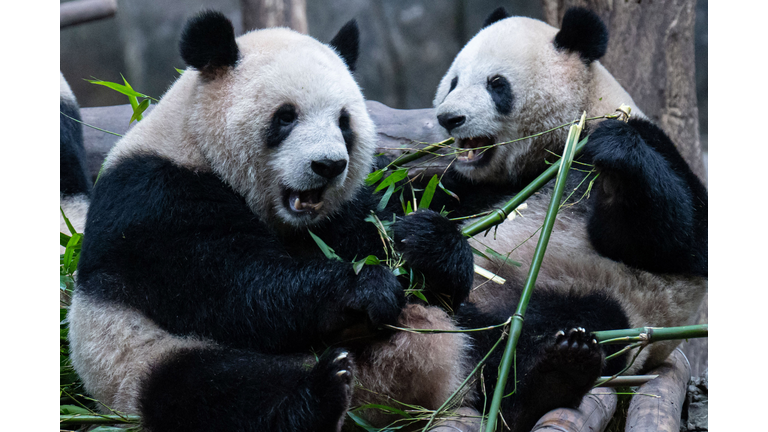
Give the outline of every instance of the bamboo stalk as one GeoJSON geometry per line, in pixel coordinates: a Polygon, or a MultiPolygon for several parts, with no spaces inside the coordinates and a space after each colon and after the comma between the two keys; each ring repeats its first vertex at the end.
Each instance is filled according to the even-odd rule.
{"type": "MultiPolygon", "coordinates": [[[[537,246],[534,253],[529,272],[518,306],[512,317],[509,338],[501,362],[498,379],[489,411],[485,432],[494,432],[502,398],[505,393],[505,387],[510,370],[517,342],[522,330],[524,314],[533,291],[538,274],[554,224],[564,190],[567,177],[575,152],[576,142],[581,132],[586,114],[585,112],[577,125],[571,126],[564,150],[557,173],[557,178],[551,200],[537,246]]],[[[506,219],[506,214],[497,222],[495,218],[497,212],[482,219],[488,221],[487,224],[497,224],[506,219]]],[[[478,232],[485,230],[487,227],[478,228],[478,232]]],[[[517,207],[515,204],[509,211],[517,207]]]]}
{"type": "Polygon", "coordinates": [[[70,415],[60,415],[60,425],[76,425],[80,424],[95,425],[124,424],[140,424],[140,416],[134,415],[92,415],[72,414],[70,415]]]}
{"type": "Polygon", "coordinates": [[[606,428],[616,409],[618,399],[613,389],[605,388],[596,388],[584,397],[578,409],[558,408],[547,413],[537,422],[531,432],[583,432],[602,431],[606,428]]]}
{"type": "Polygon", "coordinates": [[[649,343],[667,340],[699,338],[708,336],[708,324],[696,325],[663,328],[657,327],[649,327],[621,330],[598,331],[592,333],[598,342],[602,344],[622,344],[636,342],[642,342],[649,343]]]}
{"type": "MultiPolygon", "coordinates": [[[[499,209],[495,209],[488,215],[474,222],[463,227],[462,232],[466,237],[471,237],[489,229],[503,222],[512,211],[520,205],[552,179],[553,179],[559,170],[562,159],[553,164],[527,186],[520,191],[512,199],[499,209]]],[[[578,156],[583,150],[589,137],[584,137],[575,147],[573,157],[578,156]]]]}

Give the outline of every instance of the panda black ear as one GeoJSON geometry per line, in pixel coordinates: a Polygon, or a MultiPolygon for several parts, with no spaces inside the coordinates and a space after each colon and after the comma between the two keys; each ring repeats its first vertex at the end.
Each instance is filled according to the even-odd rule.
{"type": "Polygon", "coordinates": [[[492,12],[486,19],[483,24],[481,28],[485,28],[495,23],[496,22],[509,17],[510,16],[504,7],[499,7],[492,12]]]}
{"type": "Polygon", "coordinates": [[[329,43],[329,44],[345,62],[349,70],[354,72],[359,53],[359,29],[355,19],[352,19],[344,25],[329,43]]]}
{"type": "Polygon", "coordinates": [[[239,58],[239,51],[235,39],[232,23],[222,13],[207,10],[188,20],[182,32],[179,48],[182,59],[189,65],[206,74],[211,74],[222,68],[234,66],[239,58]]]}
{"type": "Polygon", "coordinates": [[[602,57],[606,52],[608,41],[608,31],[605,25],[597,14],[585,8],[574,7],[567,10],[563,18],[561,29],[557,34],[554,40],[554,46],[558,49],[564,49],[579,53],[583,61],[587,64],[602,57]]]}

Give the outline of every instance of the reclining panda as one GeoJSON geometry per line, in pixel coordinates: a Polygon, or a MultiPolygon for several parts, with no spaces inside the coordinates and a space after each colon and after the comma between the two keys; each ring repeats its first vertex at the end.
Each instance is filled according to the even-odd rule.
{"type": "MultiPolygon", "coordinates": [[[[568,9],[559,30],[538,20],[510,16],[500,7],[488,17],[482,30],[462,49],[441,81],[434,100],[438,121],[455,139],[459,154],[441,181],[459,200],[439,191],[432,203],[451,212],[448,217],[463,217],[500,207],[549,166],[563,150],[568,129],[505,145],[492,146],[553,128],[579,118],[584,110],[589,118],[613,113],[623,103],[632,108],[630,121],[610,120],[588,124],[589,140],[580,161],[593,165],[598,175],[589,195],[585,195],[593,175],[582,183],[590,168],[579,164],[570,172],[566,195],[574,190],[573,197],[559,213],[527,312],[516,356],[517,387],[511,377],[503,400],[502,414],[513,431],[528,431],[542,414],[556,407],[575,407],[600,375],[616,374],[628,364],[627,354],[602,366],[604,355],[588,332],[648,326],[668,327],[690,324],[707,290],[707,192],[663,131],[648,120],[629,95],[597,60],[605,53],[609,34],[597,14],[582,8],[568,9]]],[[[485,235],[477,235],[470,243],[481,252],[489,247],[523,266],[517,269],[494,257],[475,257],[476,263],[506,279],[502,286],[477,276],[468,302],[456,316],[466,328],[501,323],[514,313],[531,263],[537,237],[550,201],[554,180],[530,199],[521,215],[485,235]]],[[[626,373],[632,373],[659,365],[679,343],[671,340],[646,347],[626,373]]],[[[473,333],[475,362],[480,359],[498,338],[498,333],[473,333]]],[[[495,383],[501,349],[486,368],[485,384],[495,383]]]]}
{"type": "MultiPolygon", "coordinates": [[[[356,275],[350,261],[370,255],[385,256],[377,226],[364,220],[379,203],[362,181],[372,168],[376,132],[352,74],[358,54],[358,30],[353,21],[342,28],[328,46],[288,29],[257,30],[235,39],[230,21],[220,14],[206,11],[187,22],[179,48],[189,67],[164,96],[152,113],[134,127],[108,154],[100,180],[93,190],[80,261],[78,283],[69,314],[72,361],[88,392],[115,410],[141,415],[144,430],[339,431],[353,397],[353,378],[372,391],[435,409],[445,401],[468,373],[466,336],[459,334],[423,335],[375,331],[383,324],[456,330],[453,320],[440,308],[406,303],[402,281],[383,265],[367,265],[356,275]],[[311,230],[347,262],[328,260],[309,235],[311,230]],[[352,338],[366,337],[359,347],[352,338]]],[[[456,306],[464,300],[472,284],[472,251],[455,224],[434,212],[423,211],[400,219],[394,224],[395,242],[413,269],[423,273],[431,287],[453,297],[456,306]]],[[[392,210],[377,213],[382,220],[392,220],[392,210]]],[[[358,404],[369,393],[354,392],[358,404]]]]}

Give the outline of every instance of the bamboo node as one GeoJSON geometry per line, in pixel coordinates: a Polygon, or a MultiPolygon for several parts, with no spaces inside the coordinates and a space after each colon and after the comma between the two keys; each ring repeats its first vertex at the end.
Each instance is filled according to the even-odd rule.
{"type": "Polygon", "coordinates": [[[627,123],[630,117],[631,109],[631,107],[625,104],[621,104],[616,110],[618,116],[617,119],[623,121],[627,123]]]}

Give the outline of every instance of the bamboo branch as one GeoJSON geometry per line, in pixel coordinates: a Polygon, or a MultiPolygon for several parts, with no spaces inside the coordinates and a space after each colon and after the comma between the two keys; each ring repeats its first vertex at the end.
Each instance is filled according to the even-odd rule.
{"type": "Polygon", "coordinates": [[[661,328],[662,327],[646,327],[633,329],[621,330],[597,331],[592,334],[600,344],[621,344],[637,342],[651,343],[659,341],[681,339],[690,339],[695,338],[708,337],[708,324],[697,325],[661,328]]]}
{"type": "MultiPolygon", "coordinates": [[[[505,392],[505,388],[517,342],[521,333],[525,311],[533,291],[538,273],[543,260],[546,249],[565,188],[566,179],[575,153],[576,142],[581,132],[586,114],[585,112],[577,125],[571,126],[557,173],[557,178],[549,207],[534,255],[531,264],[528,276],[517,308],[512,318],[509,338],[501,361],[498,380],[495,389],[488,416],[488,421],[485,432],[494,432],[501,402],[505,392]]],[[[497,212],[483,219],[485,224],[471,224],[479,233],[493,224],[497,224],[506,219],[506,212],[500,220],[494,219],[500,215],[497,212]]],[[[507,209],[511,212],[519,203],[507,209]]],[[[464,230],[465,235],[475,235],[464,230]]]]}

